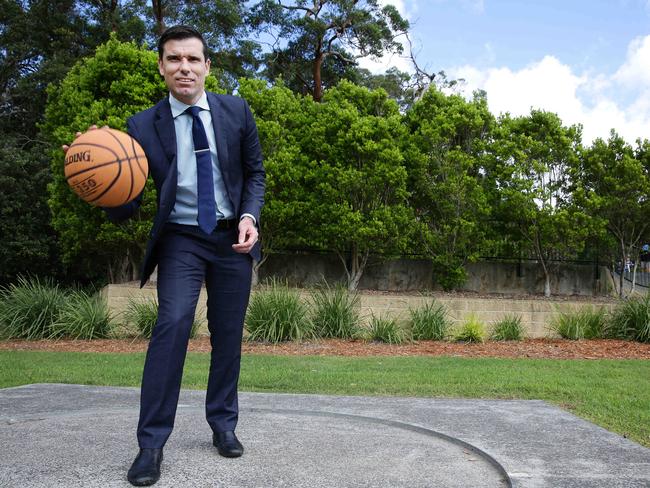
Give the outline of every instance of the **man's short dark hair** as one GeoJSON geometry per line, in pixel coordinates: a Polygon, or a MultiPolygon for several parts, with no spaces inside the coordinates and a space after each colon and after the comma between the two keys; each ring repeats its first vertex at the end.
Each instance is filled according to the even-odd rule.
{"type": "Polygon", "coordinates": [[[159,59],[163,59],[164,47],[165,43],[171,40],[181,40],[191,38],[197,38],[202,42],[204,59],[208,60],[208,47],[206,42],[202,35],[195,29],[191,27],[183,25],[178,25],[166,29],[160,37],[158,43],[158,49],[159,59]]]}

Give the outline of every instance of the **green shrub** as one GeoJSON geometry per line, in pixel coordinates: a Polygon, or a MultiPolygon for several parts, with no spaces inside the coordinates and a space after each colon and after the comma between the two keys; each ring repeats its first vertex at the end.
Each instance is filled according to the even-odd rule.
{"type": "Polygon", "coordinates": [[[369,329],[369,336],[370,340],[391,344],[399,344],[405,341],[405,337],[404,330],[402,329],[394,318],[372,316],[369,329]]]}
{"type": "Polygon", "coordinates": [[[50,280],[41,281],[37,278],[31,278],[19,277],[17,282],[0,290],[0,336],[6,338],[38,339],[52,337],[52,326],[57,320],[61,310],[65,303],[66,293],[50,280]]]}
{"type": "MultiPolygon", "coordinates": [[[[124,316],[125,321],[130,325],[135,326],[139,335],[147,339],[151,338],[153,330],[156,324],[158,316],[158,303],[156,297],[150,297],[142,299],[129,299],[124,316]]],[[[201,323],[195,317],[190,333],[190,338],[194,338],[201,323]]]]}
{"type": "Polygon", "coordinates": [[[312,313],[312,321],[316,335],[326,338],[356,338],[359,334],[359,295],[355,292],[349,292],[345,287],[339,286],[332,288],[326,285],[313,291],[311,295],[312,313]]]}
{"type": "Polygon", "coordinates": [[[491,335],[491,339],[497,341],[518,341],[523,339],[524,333],[524,329],[521,321],[521,317],[516,315],[507,315],[495,324],[491,335]]]}
{"type": "Polygon", "coordinates": [[[463,324],[453,337],[456,342],[483,342],[485,338],[486,334],[485,328],[482,322],[481,322],[472,314],[463,324]]]}
{"type": "Polygon", "coordinates": [[[618,305],[611,315],[608,326],[608,337],[632,340],[646,343],[650,342],[650,293],[643,296],[637,296],[629,298],[618,305]]]}
{"type": "Polygon", "coordinates": [[[300,340],[313,337],[313,324],[309,318],[308,309],[296,291],[292,290],[286,285],[273,280],[267,287],[256,292],[251,298],[245,321],[246,327],[249,334],[248,339],[276,343],[291,340],[300,340]]]}
{"type": "Polygon", "coordinates": [[[107,337],[111,329],[111,315],[106,300],[99,294],[92,295],[82,291],[72,291],[66,298],[57,320],[51,327],[53,337],[61,336],[76,339],[90,339],[107,337]]]}
{"type": "Polygon", "coordinates": [[[555,315],[551,323],[551,330],[563,338],[572,340],[601,338],[608,335],[606,316],[605,310],[601,308],[593,309],[586,307],[576,310],[561,312],[555,315]]]}
{"type": "Polygon", "coordinates": [[[447,317],[447,312],[444,306],[438,303],[433,300],[418,308],[409,310],[410,318],[410,326],[413,339],[418,340],[444,340],[447,336],[450,323],[447,317]]]}

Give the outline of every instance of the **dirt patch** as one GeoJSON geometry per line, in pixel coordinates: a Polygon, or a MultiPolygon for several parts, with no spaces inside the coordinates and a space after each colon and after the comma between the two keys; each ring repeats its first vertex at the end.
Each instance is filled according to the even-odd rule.
{"type": "MultiPolygon", "coordinates": [[[[650,344],[616,340],[584,340],[574,341],[558,339],[532,339],[510,342],[498,342],[490,341],[479,344],[471,344],[428,341],[421,341],[399,345],[392,345],[362,341],[332,340],[301,342],[289,342],[276,345],[260,343],[244,342],[242,348],[244,353],[253,354],[337,356],[359,357],[366,356],[440,356],[463,357],[530,358],[569,359],[650,359],[650,344]]],[[[44,340],[34,341],[16,340],[0,342],[0,350],[29,350],[121,353],[146,352],[148,341],[141,339],[105,339],[88,341],[76,340],[44,340]]],[[[210,344],[208,336],[190,340],[189,351],[196,352],[210,352],[210,344]]]]}

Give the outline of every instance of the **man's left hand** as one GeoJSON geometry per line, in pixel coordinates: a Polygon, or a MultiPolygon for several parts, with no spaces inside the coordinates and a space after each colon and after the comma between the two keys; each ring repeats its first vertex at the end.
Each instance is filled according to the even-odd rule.
{"type": "Polygon", "coordinates": [[[238,243],[232,245],[233,249],[238,253],[249,253],[258,239],[258,231],[252,219],[246,216],[240,220],[238,227],[239,232],[238,239],[238,243]]]}

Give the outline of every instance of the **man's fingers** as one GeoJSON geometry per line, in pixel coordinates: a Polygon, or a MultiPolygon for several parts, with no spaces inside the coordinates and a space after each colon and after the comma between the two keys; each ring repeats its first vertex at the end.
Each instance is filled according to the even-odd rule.
{"type": "MultiPolygon", "coordinates": [[[[67,145],[62,145],[62,149],[66,154],[70,147],[70,145],[65,144],[67,145]]],[[[99,127],[95,124],[91,125],[87,130],[95,130],[99,127]]],[[[82,132],[78,131],[75,134],[75,139],[82,135],[82,132]]],[[[106,128],[110,128],[106,125],[102,127],[102,129],[106,128]]]]}
{"type": "Polygon", "coordinates": [[[241,229],[239,233],[238,243],[232,245],[234,250],[239,253],[248,253],[253,247],[257,241],[257,233],[254,227],[253,228],[241,229]]]}

